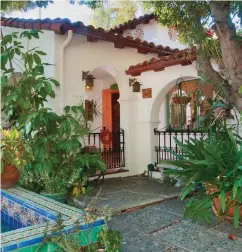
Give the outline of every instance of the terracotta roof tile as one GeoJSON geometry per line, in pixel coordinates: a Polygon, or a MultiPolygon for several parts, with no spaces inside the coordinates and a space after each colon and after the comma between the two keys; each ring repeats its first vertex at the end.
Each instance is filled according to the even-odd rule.
{"type": "Polygon", "coordinates": [[[182,50],[178,52],[176,52],[167,56],[163,56],[159,59],[153,58],[148,61],[144,61],[143,63],[138,63],[137,65],[131,66],[129,68],[126,72],[127,75],[136,76],[140,75],[142,72],[154,70],[152,71],[160,71],[165,69],[165,67],[172,66],[180,64],[184,66],[185,65],[191,64],[192,62],[196,60],[197,56],[196,55],[196,47],[192,47],[194,48],[182,50]]]}
{"type": "Polygon", "coordinates": [[[135,29],[137,25],[144,23],[145,24],[149,23],[149,21],[155,18],[155,16],[152,12],[152,14],[146,14],[142,16],[138,17],[140,18],[135,18],[124,23],[114,27],[109,30],[110,31],[114,33],[122,33],[124,30],[129,29],[135,29]]]}
{"type": "Polygon", "coordinates": [[[156,53],[159,57],[170,54],[175,52],[179,52],[179,49],[172,49],[169,47],[164,47],[161,45],[156,45],[152,42],[142,41],[139,39],[135,39],[131,37],[126,37],[120,34],[115,34],[111,31],[106,31],[102,28],[95,28],[91,25],[86,26],[81,22],[77,22],[73,23],[68,19],[63,19],[59,18],[53,19],[42,19],[44,20],[36,19],[37,20],[30,19],[8,18],[1,17],[1,26],[5,26],[26,29],[37,29],[48,30],[53,31],[58,34],[65,34],[69,30],[73,30],[75,33],[87,36],[87,41],[94,42],[98,40],[102,40],[107,41],[113,43],[116,48],[122,48],[127,47],[136,48],[138,52],[143,54],[150,53],[156,53]]]}

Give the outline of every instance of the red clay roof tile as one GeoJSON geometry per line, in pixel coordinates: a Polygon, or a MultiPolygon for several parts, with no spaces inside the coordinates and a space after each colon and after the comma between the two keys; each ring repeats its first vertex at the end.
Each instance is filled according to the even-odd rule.
{"type": "Polygon", "coordinates": [[[5,26],[26,29],[37,29],[48,30],[53,31],[58,34],[65,34],[69,30],[73,30],[75,33],[87,36],[88,41],[93,42],[98,40],[102,40],[107,41],[113,43],[116,48],[122,48],[126,47],[137,48],[138,53],[146,54],[147,53],[156,53],[159,57],[170,54],[175,52],[179,52],[179,49],[173,49],[159,45],[158,46],[151,42],[151,43],[130,37],[125,37],[120,34],[115,34],[110,31],[106,31],[101,28],[94,28],[92,25],[86,26],[81,22],[77,22],[73,23],[68,19],[63,19],[59,18],[53,19],[46,19],[42,20],[38,19],[35,20],[31,19],[7,18],[1,17],[1,26],[5,26]]]}
{"type": "Polygon", "coordinates": [[[130,29],[135,29],[137,25],[142,24],[142,23],[145,24],[149,23],[149,21],[155,18],[155,16],[152,12],[152,14],[146,14],[137,18],[135,18],[124,23],[114,27],[109,30],[110,31],[114,33],[121,33],[125,30],[130,29]]]}
{"type": "Polygon", "coordinates": [[[176,52],[167,56],[163,56],[159,59],[153,58],[148,61],[144,61],[143,63],[138,63],[138,64],[134,66],[130,66],[128,70],[125,71],[127,75],[135,76],[139,76],[142,72],[154,70],[152,71],[161,71],[165,69],[165,67],[171,66],[178,65],[180,64],[184,66],[190,64],[194,61],[195,61],[197,57],[196,54],[196,47],[191,48],[193,49],[187,49],[176,52]]]}

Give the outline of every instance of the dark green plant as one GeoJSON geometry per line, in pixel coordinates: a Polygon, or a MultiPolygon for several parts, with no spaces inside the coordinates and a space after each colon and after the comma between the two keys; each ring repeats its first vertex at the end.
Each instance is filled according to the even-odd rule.
{"type": "Polygon", "coordinates": [[[1,80],[2,106],[2,110],[12,125],[17,127],[23,134],[26,142],[30,144],[33,151],[34,159],[29,165],[25,167],[25,171],[21,175],[21,184],[30,189],[37,188],[41,188],[48,193],[52,193],[64,191],[79,183],[88,176],[89,168],[95,166],[96,169],[105,170],[105,165],[98,155],[81,154],[82,142],[82,138],[89,133],[88,129],[83,126],[83,122],[85,113],[83,106],[65,106],[63,115],[58,115],[45,106],[48,98],[54,98],[55,94],[53,89],[53,85],[58,87],[59,83],[55,79],[45,77],[45,67],[51,64],[42,62],[41,57],[47,54],[35,48],[28,49],[30,39],[39,39],[39,31],[32,30],[19,33],[13,33],[3,37],[1,47],[2,51],[1,58],[1,65],[2,75],[1,80]],[[14,120],[11,119],[13,114],[15,114],[14,120]],[[27,48],[23,46],[25,40],[27,48]]]}
{"type": "Polygon", "coordinates": [[[80,221],[78,220],[76,221],[74,226],[70,232],[65,231],[65,227],[63,224],[62,216],[59,215],[54,226],[50,229],[47,223],[45,231],[44,238],[38,249],[39,252],[46,251],[46,247],[50,246],[56,250],[53,251],[70,252],[78,252],[76,251],[85,252],[94,252],[98,251],[98,249],[102,248],[108,252],[121,252],[121,245],[122,237],[119,231],[109,229],[105,226],[98,234],[97,239],[97,243],[91,243],[90,238],[90,233],[92,232],[92,228],[85,231],[85,232],[80,230],[80,221]],[[86,241],[87,245],[83,246],[81,239],[81,232],[86,241]]]}
{"type": "Polygon", "coordinates": [[[163,179],[163,183],[168,186],[170,187],[174,187],[178,180],[176,178],[169,175],[165,175],[163,179]]]}
{"type": "Polygon", "coordinates": [[[196,140],[190,139],[190,142],[182,143],[176,139],[176,143],[179,149],[183,151],[183,155],[172,152],[178,160],[171,163],[183,169],[175,170],[171,170],[164,172],[167,174],[175,174],[182,178],[186,178],[188,182],[182,191],[180,196],[182,200],[198,186],[202,184],[206,190],[200,196],[200,198],[191,198],[186,205],[185,216],[195,221],[199,221],[204,220],[210,223],[211,219],[211,208],[213,204],[213,200],[218,197],[221,202],[221,210],[219,214],[223,216],[231,206],[235,206],[234,215],[234,227],[238,228],[241,218],[239,212],[242,208],[242,143],[241,139],[232,134],[232,130],[223,129],[218,129],[206,139],[196,140]],[[214,189],[209,194],[207,190],[210,188],[214,189]]]}

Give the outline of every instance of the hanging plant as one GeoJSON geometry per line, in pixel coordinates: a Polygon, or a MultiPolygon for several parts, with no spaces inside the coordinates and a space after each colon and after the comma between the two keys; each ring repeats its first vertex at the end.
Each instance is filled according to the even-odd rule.
{"type": "Polygon", "coordinates": [[[174,104],[183,104],[187,105],[190,101],[191,103],[191,97],[186,96],[174,95],[172,98],[172,100],[174,104]]]}

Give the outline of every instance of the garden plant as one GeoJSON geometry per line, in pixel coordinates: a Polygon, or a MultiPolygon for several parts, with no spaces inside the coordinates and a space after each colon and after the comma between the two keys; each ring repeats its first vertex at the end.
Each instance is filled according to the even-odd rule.
{"type": "Polygon", "coordinates": [[[14,126],[20,131],[24,141],[30,145],[33,152],[33,160],[27,164],[21,174],[20,182],[25,188],[39,192],[41,191],[47,194],[61,193],[66,194],[66,190],[72,190],[73,187],[85,180],[89,172],[89,167],[94,167],[103,171],[105,170],[105,165],[98,154],[92,155],[82,153],[82,138],[89,133],[88,129],[84,127],[85,113],[85,109],[81,105],[65,107],[63,114],[59,115],[50,109],[47,104],[48,100],[55,98],[54,88],[58,88],[59,84],[55,79],[46,77],[45,68],[52,64],[43,62],[41,58],[47,55],[36,47],[30,49],[31,40],[38,38],[42,31],[32,30],[19,33],[14,33],[6,35],[2,38],[1,49],[1,67],[2,75],[1,79],[2,111],[5,115],[11,127],[14,126]]]}

